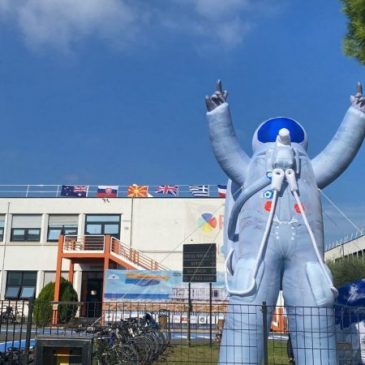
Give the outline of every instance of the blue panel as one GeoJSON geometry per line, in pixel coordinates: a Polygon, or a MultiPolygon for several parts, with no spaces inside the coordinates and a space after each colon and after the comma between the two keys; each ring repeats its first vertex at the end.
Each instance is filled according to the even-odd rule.
{"type": "Polygon", "coordinates": [[[293,120],[288,118],[274,118],[270,119],[263,124],[258,131],[257,136],[258,140],[263,143],[270,142],[275,142],[277,136],[280,129],[285,128],[289,130],[291,139],[291,142],[300,143],[304,141],[305,135],[303,128],[299,124],[293,120]]]}

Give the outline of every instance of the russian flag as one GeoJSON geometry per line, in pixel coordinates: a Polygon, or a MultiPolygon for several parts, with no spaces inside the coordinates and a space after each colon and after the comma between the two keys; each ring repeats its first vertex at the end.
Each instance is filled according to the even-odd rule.
{"type": "Polygon", "coordinates": [[[113,198],[117,197],[118,191],[118,186],[98,186],[97,190],[96,197],[105,198],[113,198]]]}

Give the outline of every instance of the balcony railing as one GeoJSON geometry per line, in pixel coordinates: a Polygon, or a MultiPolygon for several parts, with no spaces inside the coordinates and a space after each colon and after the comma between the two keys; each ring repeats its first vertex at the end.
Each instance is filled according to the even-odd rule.
{"type": "Polygon", "coordinates": [[[64,252],[69,252],[92,251],[98,251],[105,252],[105,235],[87,235],[83,236],[69,235],[64,236],[63,249],[64,252]]]}

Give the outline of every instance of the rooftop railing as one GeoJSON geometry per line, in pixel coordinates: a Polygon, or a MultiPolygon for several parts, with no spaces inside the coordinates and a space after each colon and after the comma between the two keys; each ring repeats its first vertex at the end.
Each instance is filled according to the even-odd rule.
{"type": "MultiPolygon", "coordinates": [[[[0,198],[8,197],[23,198],[37,198],[41,197],[48,198],[82,197],[93,198],[102,198],[101,194],[97,192],[100,185],[51,185],[37,184],[39,185],[0,185],[0,198]],[[72,190],[68,190],[68,195],[65,195],[64,186],[86,187],[86,190],[83,194],[77,195],[77,190],[74,194],[72,190]]],[[[147,187],[146,193],[145,197],[162,198],[187,197],[220,197],[217,185],[209,184],[200,184],[197,186],[204,186],[204,191],[200,193],[196,189],[193,193],[191,189],[192,185],[169,185],[177,188],[175,193],[167,192],[167,188],[164,193],[159,187],[162,185],[137,185],[140,187],[147,187]]],[[[106,194],[103,198],[114,198],[112,197],[124,198],[128,197],[128,189],[133,185],[113,185],[118,187],[115,194],[106,194]]]]}
{"type": "Polygon", "coordinates": [[[337,247],[342,246],[345,244],[355,240],[365,235],[365,228],[361,228],[361,230],[354,232],[351,234],[349,234],[340,239],[326,244],[325,249],[327,251],[328,251],[337,247]]]}

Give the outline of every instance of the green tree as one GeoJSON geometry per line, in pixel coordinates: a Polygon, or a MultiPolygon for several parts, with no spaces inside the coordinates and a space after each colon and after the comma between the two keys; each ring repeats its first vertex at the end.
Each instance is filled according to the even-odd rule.
{"type": "Polygon", "coordinates": [[[334,286],[338,288],[339,287],[347,283],[353,282],[353,281],[365,278],[365,259],[356,257],[348,257],[335,261],[326,262],[331,271],[333,276],[334,286]]]}
{"type": "MultiPolygon", "coordinates": [[[[52,317],[52,303],[54,296],[55,283],[51,282],[44,287],[41,291],[38,297],[35,301],[34,305],[33,316],[35,323],[39,326],[45,326],[50,324],[52,317]]],[[[60,293],[60,302],[78,302],[78,296],[71,283],[63,278],[61,278],[60,293]]],[[[59,306],[59,319],[61,323],[65,323],[71,320],[75,315],[77,310],[77,306],[72,304],[63,304],[59,306]]]]}
{"type": "Polygon", "coordinates": [[[365,4],[364,0],[341,0],[343,4],[343,10],[346,15],[348,19],[347,33],[344,40],[344,51],[346,55],[354,57],[362,64],[365,64],[365,4]]]}

